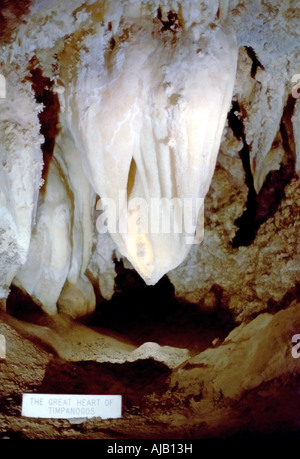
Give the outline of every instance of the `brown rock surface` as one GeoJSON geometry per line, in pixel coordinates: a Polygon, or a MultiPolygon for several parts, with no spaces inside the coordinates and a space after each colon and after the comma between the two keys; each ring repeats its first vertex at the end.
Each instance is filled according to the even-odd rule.
{"type": "Polygon", "coordinates": [[[195,303],[204,302],[207,295],[217,285],[222,293],[220,302],[231,310],[238,321],[246,319],[263,311],[274,308],[280,308],[288,299],[297,298],[299,294],[298,288],[300,259],[299,240],[300,214],[299,210],[300,198],[299,180],[294,180],[285,188],[285,197],[281,203],[277,212],[266,221],[259,229],[253,243],[248,246],[232,247],[231,243],[234,232],[234,220],[241,215],[243,194],[233,186],[228,173],[217,169],[207,202],[207,207],[204,242],[200,245],[193,247],[189,256],[183,264],[168,275],[175,288],[177,295],[195,303]],[[226,205],[223,199],[226,195],[226,205]]]}
{"type": "MultiPolygon", "coordinates": [[[[300,328],[300,304],[292,304],[287,308],[273,315],[269,313],[261,314],[247,324],[243,323],[232,331],[223,342],[218,342],[171,370],[163,361],[156,361],[140,351],[135,361],[110,364],[108,356],[105,362],[97,362],[97,352],[100,358],[104,348],[99,348],[97,340],[92,343],[89,339],[87,331],[74,324],[74,333],[70,330],[68,336],[69,346],[74,345],[80,338],[82,350],[90,349],[85,358],[70,361],[60,357],[54,350],[50,350],[49,340],[34,330],[38,325],[32,326],[18,320],[1,316],[0,331],[6,338],[8,345],[6,360],[1,360],[1,408],[0,423],[1,437],[10,438],[211,438],[229,438],[233,435],[244,433],[271,433],[292,434],[298,430],[300,413],[299,398],[299,360],[292,357],[292,337],[300,328]],[[91,419],[76,425],[66,420],[22,418],[20,414],[22,392],[53,393],[105,394],[118,393],[123,395],[123,415],[121,419],[111,420],[91,419]]],[[[127,350],[121,341],[114,339],[120,349],[127,350]]],[[[60,328],[64,323],[59,318],[60,328]]]]}

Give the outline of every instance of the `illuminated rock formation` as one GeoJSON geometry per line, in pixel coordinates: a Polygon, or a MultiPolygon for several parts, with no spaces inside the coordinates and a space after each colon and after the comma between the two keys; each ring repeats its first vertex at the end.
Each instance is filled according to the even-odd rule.
{"type": "MultiPolygon", "coordinates": [[[[231,175],[238,188],[239,201],[234,213],[228,217],[224,233],[234,239],[234,220],[247,204],[245,186],[252,197],[266,192],[266,180],[272,180],[272,172],[279,171],[282,192],[299,168],[299,140],[297,134],[299,111],[297,100],[292,94],[296,82],[298,43],[295,23],[297,15],[293,5],[277,2],[271,6],[261,2],[195,1],[94,1],[46,2],[36,0],[27,2],[22,11],[12,2],[1,10],[2,31],[0,36],[1,56],[0,72],[5,79],[6,88],[2,88],[0,121],[1,149],[1,221],[0,298],[5,301],[12,281],[32,294],[48,312],[56,312],[58,307],[80,316],[94,308],[95,301],[90,280],[99,284],[102,296],[109,299],[114,291],[115,272],[113,258],[123,258],[125,265],[135,268],[147,284],[154,285],[167,272],[179,294],[190,296],[181,282],[195,282],[196,271],[191,269],[194,259],[200,260],[203,234],[203,201],[210,187],[220,146],[219,162],[231,175]],[[59,183],[60,191],[55,206],[63,199],[67,210],[64,235],[60,242],[50,234],[56,223],[45,214],[55,180],[59,183]],[[48,260],[35,254],[41,215],[49,222],[42,245],[45,252],[50,254],[61,246],[58,256],[48,260]],[[78,289],[81,307],[71,301],[69,292],[78,289]],[[186,229],[185,210],[191,210],[184,200],[194,200],[186,229]],[[107,215],[115,218],[116,227],[105,227],[107,215]],[[47,279],[47,287],[34,287],[44,275],[47,279]],[[46,150],[49,142],[53,144],[51,154],[46,150]],[[53,272],[61,275],[59,282],[53,272]]],[[[202,279],[212,279],[215,268],[205,255],[205,274],[202,279]]],[[[260,221],[268,217],[268,211],[261,209],[255,218],[260,221]]],[[[211,285],[193,295],[199,300],[211,285]]]]}
{"type": "Polygon", "coordinates": [[[62,78],[65,88],[62,98],[66,118],[82,158],[83,165],[92,186],[101,199],[111,199],[116,205],[118,228],[111,230],[111,235],[122,255],[127,258],[147,283],[154,284],[166,273],[180,264],[186,256],[193,240],[198,212],[193,215],[194,228],[190,232],[181,226],[184,198],[201,198],[205,197],[213,174],[224,125],[231,101],[235,76],[237,50],[232,32],[216,20],[217,2],[206,11],[204,7],[193,3],[171,12],[171,3],[166,2],[164,10],[152,7],[145,13],[140,5],[124,8],[121,18],[116,16],[122,10],[119,4],[114,13],[117,23],[112,22],[111,31],[107,25],[107,15],[103,13],[103,21],[96,32],[83,38],[74,63],[67,60],[62,62],[62,78]],[[171,200],[178,197],[182,206],[174,207],[175,229],[164,233],[159,227],[155,234],[149,226],[158,223],[165,228],[169,212],[161,205],[161,214],[154,217],[151,207],[151,198],[171,200]],[[119,200],[122,191],[128,193],[123,202],[119,200]],[[147,209],[140,209],[143,205],[142,201],[147,205],[147,209]]]}

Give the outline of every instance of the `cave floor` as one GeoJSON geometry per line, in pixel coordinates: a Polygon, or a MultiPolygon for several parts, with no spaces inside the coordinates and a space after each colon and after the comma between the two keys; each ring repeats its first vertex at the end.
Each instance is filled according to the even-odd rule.
{"type": "Polygon", "coordinates": [[[202,324],[194,320],[194,326],[190,330],[189,340],[178,308],[177,335],[174,316],[168,327],[166,317],[160,325],[150,319],[144,327],[137,317],[137,322],[127,321],[120,316],[114,329],[108,327],[108,319],[102,322],[98,319],[91,323],[78,322],[65,315],[50,317],[35,311],[21,318],[1,312],[0,323],[0,333],[6,337],[6,358],[0,361],[0,384],[1,388],[0,411],[0,438],[15,439],[187,439],[246,437],[257,434],[294,435],[300,412],[300,407],[295,406],[295,391],[299,385],[296,375],[286,380],[274,380],[262,385],[257,389],[248,391],[238,400],[203,400],[201,411],[195,414],[194,405],[198,395],[187,397],[170,384],[173,371],[195,354],[220,343],[225,337],[224,326],[222,335],[219,324],[208,327],[207,316],[202,324]],[[106,420],[95,418],[78,421],[62,419],[48,419],[26,418],[21,416],[21,399],[24,392],[63,394],[122,394],[122,418],[106,420]],[[183,346],[189,341],[194,343],[189,349],[183,346]],[[146,336],[147,345],[141,341],[146,336]]]}

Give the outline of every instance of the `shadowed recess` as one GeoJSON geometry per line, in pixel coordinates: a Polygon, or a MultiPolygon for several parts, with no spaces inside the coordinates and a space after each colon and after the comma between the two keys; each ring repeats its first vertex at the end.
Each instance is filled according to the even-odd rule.
{"type": "Polygon", "coordinates": [[[264,71],[264,67],[259,60],[253,48],[248,46],[245,46],[245,48],[249,57],[250,57],[252,61],[251,76],[254,79],[258,68],[260,68],[264,71]]]}
{"type": "Polygon", "coordinates": [[[115,261],[117,275],[115,292],[111,300],[98,300],[97,309],[88,325],[95,327],[99,327],[108,331],[122,335],[131,342],[138,346],[146,342],[155,342],[162,346],[173,346],[177,348],[186,348],[193,354],[200,352],[206,348],[212,346],[212,341],[216,338],[223,340],[236,325],[231,313],[226,307],[226,298],[223,298],[223,292],[221,286],[212,285],[210,293],[215,299],[215,307],[211,310],[205,306],[205,297],[197,304],[192,304],[175,297],[174,288],[166,275],[154,286],[148,286],[134,270],[125,269],[122,262],[115,261]]]}
{"type": "Polygon", "coordinates": [[[232,243],[232,247],[248,246],[253,242],[261,225],[276,213],[281,202],[285,195],[285,188],[296,175],[295,170],[295,145],[293,133],[292,120],[296,99],[290,95],[284,110],[280,126],[280,135],[282,140],[282,144],[285,154],[281,164],[279,170],[270,171],[267,175],[262,187],[258,194],[255,192],[252,173],[250,165],[250,151],[246,141],[246,138],[242,121],[236,114],[241,112],[241,108],[236,100],[234,101],[228,116],[228,122],[235,135],[238,139],[243,141],[243,147],[239,154],[242,161],[246,177],[246,183],[248,187],[248,194],[245,212],[234,222],[238,228],[232,243]]]}
{"type": "Polygon", "coordinates": [[[32,61],[34,67],[31,71],[31,79],[33,91],[34,91],[37,103],[42,104],[44,108],[39,115],[39,119],[41,127],[40,131],[44,138],[44,142],[41,147],[42,148],[44,165],[42,173],[42,177],[44,181],[44,184],[41,191],[45,190],[49,168],[50,163],[54,150],[56,139],[59,132],[59,126],[58,128],[60,106],[57,94],[54,94],[52,90],[54,83],[48,78],[43,75],[41,69],[35,66],[36,63],[32,61]]]}

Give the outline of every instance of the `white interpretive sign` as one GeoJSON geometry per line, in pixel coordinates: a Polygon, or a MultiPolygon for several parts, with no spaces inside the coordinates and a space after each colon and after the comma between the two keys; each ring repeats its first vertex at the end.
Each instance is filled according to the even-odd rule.
{"type": "Polygon", "coordinates": [[[84,418],[101,417],[102,419],[119,418],[122,416],[122,395],[87,395],[61,394],[57,395],[53,394],[29,394],[23,394],[22,403],[22,416],[42,418],[52,418],[69,419],[84,418]]]}
{"type": "Polygon", "coordinates": [[[6,357],[6,341],[4,336],[0,334],[0,359],[5,359],[6,357]]]}

